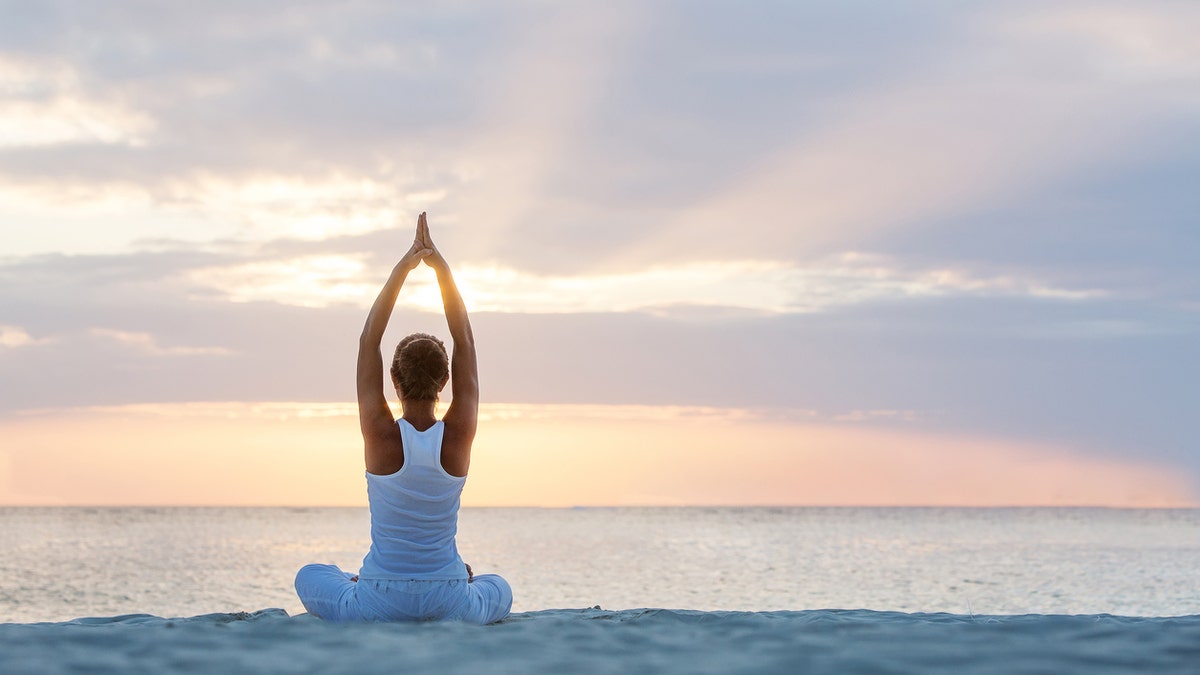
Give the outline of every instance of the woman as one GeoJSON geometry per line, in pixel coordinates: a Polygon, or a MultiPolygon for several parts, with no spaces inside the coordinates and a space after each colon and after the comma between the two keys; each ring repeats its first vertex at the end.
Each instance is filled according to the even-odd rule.
{"type": "Polygon", "coordinates": [[[467,476],[478,417],[478,377],[475,347],[466,309],[446,261],[430,238],[425,212],[420,214],[414,244],[393,269],[370,312],[360,339],[357,369],[357,390],[360,425],[363,433],[372,543],[357,576],[330,565],[307,565],[298,572],[294,587],[308,612],[328,621],[458,620],[485,625],[507,617],[513,600],[508,582],[496,575],[474,575],[458,554],[455,541],[460,496],[467,476]],[[391,367],[392,382],[402,405],[402,418],[394,421],[383,391],[381,340],[405,277],[423,261],[435,270],[453,343],[453,358],[448,360],[443,342],[425,333],[410,334],[399,343],[391,367]],[[434,415],[439,393],[448,381],[452,381],[452,401],[442,420],[434,415]]]}

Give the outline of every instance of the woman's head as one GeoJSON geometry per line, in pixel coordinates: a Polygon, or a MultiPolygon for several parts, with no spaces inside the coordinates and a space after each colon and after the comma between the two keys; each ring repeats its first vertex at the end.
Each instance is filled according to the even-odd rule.
{"type": "Polygon", "coordinates": [[[437,400],[438,394],[449,379],[449,359],[443,342],[435,336],[424,333],[414,333],[401,340],[396,349],[391,368],[392,379],[402,399],[415,400],[437,400]]]}

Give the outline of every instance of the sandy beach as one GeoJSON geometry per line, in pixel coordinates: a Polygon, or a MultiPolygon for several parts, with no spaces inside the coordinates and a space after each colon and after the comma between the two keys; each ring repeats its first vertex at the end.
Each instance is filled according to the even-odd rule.
{"type": "Polygon", "coordinates": [[[708,612],[656,609],[611,611],[596,608],[548,610],[515,614],[498,625],[478,627],[454,623],[329,625],[308,615],[291,616],[279,609],[168,619],[144,615],[78,619],[66,623],[0,624],[0,671],[7,673],[123,672],[362,672],[624,673],[629,672],[698,673],[790,673],[806,671],[848,673],[1068,673],[1194,673],[1200,658],[1200,616],[1149,618],[1085,615],[974,616],[843,610],[783,612],[708,612]]]}

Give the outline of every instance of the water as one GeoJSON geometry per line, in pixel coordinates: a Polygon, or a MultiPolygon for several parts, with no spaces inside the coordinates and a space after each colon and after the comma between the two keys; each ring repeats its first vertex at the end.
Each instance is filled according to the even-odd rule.
{"type": "MultiPolygon", "coordinates": [[[[516,593],[514,611],[601,605],[607,609],[646,607],[740,610],[851,608],[967,614],[1115,614],[1137,616],[1200,615],[1200,588],[1195,583],[1195,561],[1200,559],[1200,510],[816,508],[591,508],[587,509],[464,509],[460,517],[460,551],[477,572],[498,572],[510,580],[516,593]]],[[[30,622],[137,613],[178,616],[280,607],[293,614],[303,611],[290,586],[296,569],[307,562],[330,562],[356,570],[369,543],[366,509],[274,508],[0,508],[0,622],[30,622]]]]}

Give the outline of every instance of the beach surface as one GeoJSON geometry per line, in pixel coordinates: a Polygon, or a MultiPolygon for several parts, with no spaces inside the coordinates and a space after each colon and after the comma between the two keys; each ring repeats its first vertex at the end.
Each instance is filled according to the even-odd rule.
{"type": "Polygon", "coordinates": [[[118,672],[286,672],[697,673],[792,673],[801,671],[851,673],[1135,673],[1195,673],[1200,660],[1200,616],[1149,618],[1090,615],[975,616],[846,610],[762,612],[709,612],[659,609],[607,610],[595,608],[542,610],[515,614],[499,624],[481,627],[452,623],[330,625],[306,614],[290,616],[280,608],[169,619],[140,614],[52,623],[0,624],[0,673],[118,672]]]}

